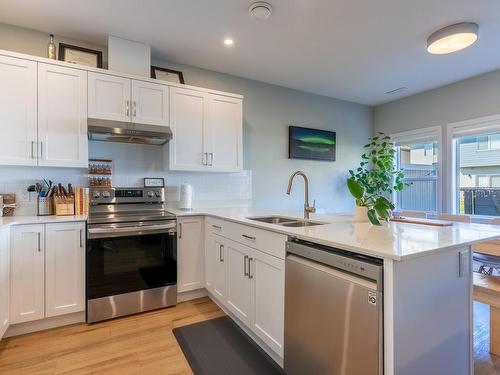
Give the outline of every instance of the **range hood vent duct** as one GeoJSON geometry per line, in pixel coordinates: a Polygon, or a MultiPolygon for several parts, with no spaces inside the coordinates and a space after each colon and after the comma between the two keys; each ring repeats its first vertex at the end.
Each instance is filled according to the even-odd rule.
{"type": "Polygon", "coordinates": [[[163,145],[172,139],[172,132],[169,126],[164,126],[136,123],[89,118],[87,122],[88,128],[88,140],[97,141],[115,142],[152,145],[163,145]]]}

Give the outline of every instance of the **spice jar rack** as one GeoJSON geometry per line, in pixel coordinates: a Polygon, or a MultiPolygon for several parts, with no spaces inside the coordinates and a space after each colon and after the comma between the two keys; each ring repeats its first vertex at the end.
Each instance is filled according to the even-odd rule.
{"type": "Polygon", "coordinates": [[[88,169],[89,179],[89,187],[112,187],[112,160],[102,159],[89,159],[89,165],[88,169]]]}

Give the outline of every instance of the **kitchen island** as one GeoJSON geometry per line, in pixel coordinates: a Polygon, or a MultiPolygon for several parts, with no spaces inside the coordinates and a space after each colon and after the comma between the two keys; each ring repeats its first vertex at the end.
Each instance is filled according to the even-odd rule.
{"type": "Polygon", "coordinates": [[[274,232],[294,238],[373,257],[383,260],[383,319],[384,371],[385,375],[436,374],[471,374],[473,366],[472,355],[472,260],[470,246],[475,243],[500,237],[500,227],[487,225],[458,223],[448,227],[439,227],[395,222],[385,223],[381,226],[374,226],[368,223],[354,223],[352,215],[312,215],[311,219],[326,223],[322,225],[303,227],[288,227],[256,221],[251,218],[272,215],[300,218],[297,213],[241,208],[222,208],[187,211],[173,210],[179,217],[202,216],[274,232]]]}

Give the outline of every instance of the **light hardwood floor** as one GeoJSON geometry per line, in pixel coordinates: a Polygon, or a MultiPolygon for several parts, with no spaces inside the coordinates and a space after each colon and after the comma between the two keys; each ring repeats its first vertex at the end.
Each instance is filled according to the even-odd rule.
{"type": "Polygon", "coordinates": [[[175,307],[90,325],[80,324],[4,339],[0,343],[0,374],[5,375],[21,374],[26,375],[73,374],[149,374],[192,374],[189,366],[172,332],[173,328],[221,316],[225,314],[207,297],[179,304],[175,307]]]}
{"type": "MultiPolygon", "coordinates": [[[[145,374],[149,375],[162,374],[193,374],[172,332],[173,328],[225,315],[208,297],[195,300],[181,303],[175,307],[113,320],[92,325],[80,324],[5,339],[0,342],[0,374],[5,375],[94,374],[145,374]]],[[[500,374],[500,358],[488,354],[489,335],[488,322],[488,305],[475,303],[474,342],[475,375],[487,375],[500,374]]]]}

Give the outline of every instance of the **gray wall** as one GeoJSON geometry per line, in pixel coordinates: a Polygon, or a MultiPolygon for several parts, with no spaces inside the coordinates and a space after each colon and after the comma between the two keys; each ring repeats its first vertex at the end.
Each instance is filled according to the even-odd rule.
{"type": "MultiPolygon", "coordinates": [[[[351,210],[353,206],[353,201],[344,185],[347,170],[357,165],[362,150],[362,146],[373,131],[373,119],[371,107],[294,90],[202,69],[155,60],[153,55],[153,64],[183,71],[186,83],[198,86],[237,93],[244,95],[244,169],[252,169],[252,184],[253,206],[262,207],[301,210],[303,202],[303,182],[298,180],[291,197],[284,194],[290,173],[301,168],[310,178],[310,197],[316,199],[318,208],[331,212],[351,210]],[[288,127],[291,124],[337,131],[337,162],[326,162],[295,160],[288,160],[288,127]]],[[[0,48],[44,56],[48,37],[45,33],[0,24],[0,48]]]]}
{"type": "Polygon", "coordinates": [[[243,113],[244,119],[244,169],[252,169],[253,193],[254,206],[302,210],[303,198],[303,182],[298,180],[290,197],[285,195],[288,179],[293,171],[301,169],[309,176],[311,186],[310,197],[317,200],[317,206],[331,212],[336,211],[344,211],[352,209],[353,203],[345,187],[345,178],[347,170],[357,164],[363,143],[372,133],[372,108],[362,105],[311,94],[264,83],[187,66],[163,62],[153,59],[153,64],[181,70],[187,84],[238,93],[245,96],[243,113]],[[337,161],[327,162],[296,160],[288,159],[288,128],[290,124],[336,131],[338,140],[337,161]]]}
{"type": "Polygon", "coordinates": [[[465,80],[383,105],[374,108],[374,130],[389,133],[411,130],[432,126],[443,125],[453,122],[492,115],[500,113],[500,70],[465,80]]]}

